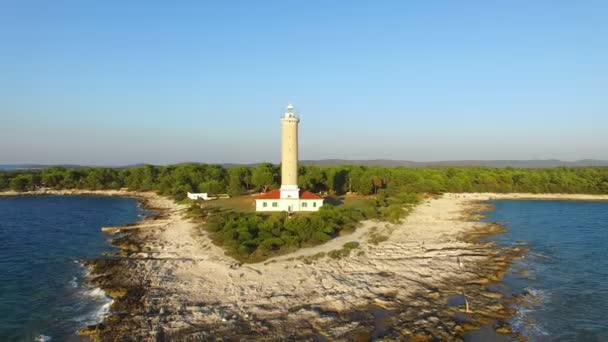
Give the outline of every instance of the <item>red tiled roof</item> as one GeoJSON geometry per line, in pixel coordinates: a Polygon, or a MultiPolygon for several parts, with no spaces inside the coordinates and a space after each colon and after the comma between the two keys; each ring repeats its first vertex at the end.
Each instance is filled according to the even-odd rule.
{"type": "Polygon", "coordinates": [[[306,191],[300,191],[300,199],[309,200],[318,200],[323,198],[313,193],[306,191]]]}
{"type": "Polygon", "coordinates": [[[262,193],[255,198],[256,200],[261,199],[280,199],[280,190],[272,190],[264,193],[262,193]]]}
{"type": "MultiPolygon", "coordinates": [[[[280,199],[280,190],[273,190],[266,192],[259,195],[255,197],[256,200],[269,199],[280,199]]],[[[323,198],[321,197],[308,191],[300,191],[299,198],[305,200],[318,200],[323,198]]]]}

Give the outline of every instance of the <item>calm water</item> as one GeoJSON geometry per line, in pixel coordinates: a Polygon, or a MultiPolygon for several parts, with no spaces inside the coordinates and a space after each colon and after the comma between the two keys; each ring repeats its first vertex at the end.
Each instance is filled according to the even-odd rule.
{"type": "Polygon", "coordinates": [[[109,306],[109,300],[101,291],[85,286],[83,280],[86,270],[78,263],[79,259],[99,256],[111,250],[107,243],[108,237],[99,232],[101,226],[118,225],[136,221],[141,213],[135,200],[126,198],[45,196],[41,197],[0,197],[0,341],[28,341],[41,340],[64,341],[77,339],[74,332],[79,328],[98,321],[109,306]]]}
{"type": "Polygon", "coordinates": [[[516,262],[510,272],[505,278],[508,291],[519,294],[525,294],[517,306],[517,313],[511,322],[515,329],[534,341],[608,341],[608,202],[550,201],[490,201],[497,209],[487,214],[487,221],[503,222],[508,231],[491,239],[507,245],[522,245],[523,240],[530,251],[524,258],[516,262]]]}

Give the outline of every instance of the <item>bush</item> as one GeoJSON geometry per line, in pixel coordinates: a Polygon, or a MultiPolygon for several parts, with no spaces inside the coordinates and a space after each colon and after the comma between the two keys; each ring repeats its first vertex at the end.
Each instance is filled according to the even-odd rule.
{"type": "Polygon", "coordinates": [[[355,241],[351,241],[346,243],[343,245],[343,248],[348,249],[354,249],[359,247],[359,242],[355,241]]]}
{"type": "Polygon", "coordinates": [[[376,232],[373,232],[370,236],[369,241],[371,244],[378,245],[378,244],[387,240],[388,240],[388,236],[380,234],[376,232]]]}
{"type": "Polygon", "coordinates": [[[359,247],[359,242],[355,241],[351,241],[344,244],[342,249],[336,250],[334,250],[328,253],[328,256],[334,259],[340,259],[344,257],[346,257],[350,255],[351,251],[359,247]]]}

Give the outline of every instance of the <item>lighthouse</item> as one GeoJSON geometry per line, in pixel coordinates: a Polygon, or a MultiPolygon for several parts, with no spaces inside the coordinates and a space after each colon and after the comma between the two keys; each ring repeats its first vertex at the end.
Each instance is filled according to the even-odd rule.
{"type": "Polygon", "coordinates": [[[298,177],[297,173],[298,169],[298,129],[299,119],[296,114],[293,106],[289,104],[284,115],[281,119],[282,126],[281,171],[281,179],[280,198],[284,199],[291,198],[298,198],[300,192],[297,181],[298,177]]]}
{"type": "Polygon", "coordinates": [[[289,212],[306,211],[318,211],[323,204],[323,198],[317,195],[307,191],[301,191],[298,185],[298,127],[300,120],[293,106],[290,103],[286,108],[285,112],[281,118],[281,188],[277,189],[261,194],[256,197],[256,211],[285,211],[289,212]]]}

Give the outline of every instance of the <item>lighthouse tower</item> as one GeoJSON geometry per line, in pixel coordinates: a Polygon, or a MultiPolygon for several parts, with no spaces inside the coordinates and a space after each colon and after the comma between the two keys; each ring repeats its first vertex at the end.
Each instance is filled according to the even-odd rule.
{"type": "Polygon", "coordinates": [[[300,190],[298,186],[298,129],[299,119],[296,114],[293,106],[289,104],[284,115],[281,119],[282,125],[282,141],[281,164],[281,179],[280,198],[285,199],[289,198],[293,199],[299,197],[300,190]]]}
{"type": "Polygon", "coordinates": [[[289,213],[303,211],[318,211],[323,204],[323,198],[317,195],[307,191],[300,191],[298,184],[298,129],[299,119],[295,112],[294,108],[291,104],[287,106],[285,114],[281,117],[282,129],[281,152],[281,188],[259,194],[255,199],[256,205],[256,211],[285,211],[289,213]]]}

